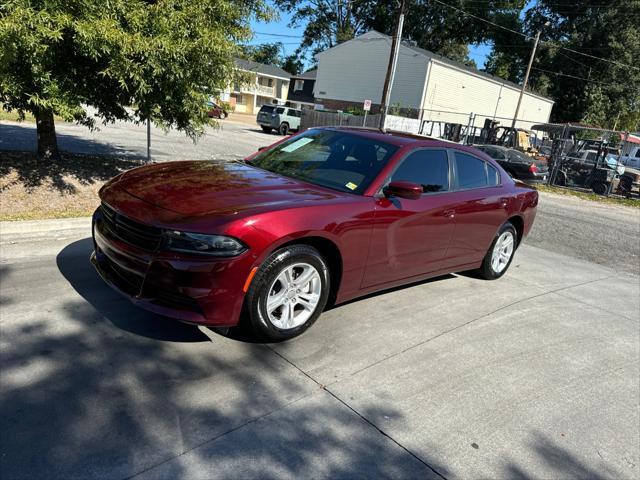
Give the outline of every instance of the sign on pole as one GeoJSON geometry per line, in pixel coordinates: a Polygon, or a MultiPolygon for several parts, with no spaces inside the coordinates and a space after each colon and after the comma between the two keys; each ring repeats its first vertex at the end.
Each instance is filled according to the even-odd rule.
{"type": "Polygon", "coordinates": [[[365,99],[363,109],[365,113],[364,115],[363,126],[364,128],[366,125],[366,123],[367,115],[370,110],[372,102],[370,99],[365,99]]]}

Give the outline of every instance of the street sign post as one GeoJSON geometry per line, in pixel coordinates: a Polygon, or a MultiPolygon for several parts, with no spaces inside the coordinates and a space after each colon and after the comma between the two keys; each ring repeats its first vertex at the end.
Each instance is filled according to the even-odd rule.
{"type": "Polygon", "coordinates": [[[363,123],[363,127],[367,125],[366,124],[367,115],[371,108],[372,101],[369,99],[365,99],[363,109],[365,113],[363,123]]]}

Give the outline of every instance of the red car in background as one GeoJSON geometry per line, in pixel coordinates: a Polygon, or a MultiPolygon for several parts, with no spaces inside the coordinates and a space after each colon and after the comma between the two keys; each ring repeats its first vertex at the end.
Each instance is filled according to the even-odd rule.
{"type": "Polygon", "coordinates": [[[493,159],[473,148],[407,135],[351,128],[314,128],[286,139],[240,162],[193,161],[161,163],[130,170],[112,179],[99,191],[102,203],[93,216],[94,253],[91,258],[102,278],[141,307],[191,323],[217,327],[236,326],[243,313],[256,331],[274,341],[296,336],[313,324],[327,304],[340,303],[376,291],[444,274],[474,269],[485,279],[497,279],[507,271],[517,247],[532,228],[538,200],[538,192],[513,180],[493,159]]]}
{"type": "Polygon", "coordinates": [[[209,107],[208,116],[211,118],[225,119],[228,115],[228,112],[221,106],[213,102],[208,102],[207,105],[209,107]]]}

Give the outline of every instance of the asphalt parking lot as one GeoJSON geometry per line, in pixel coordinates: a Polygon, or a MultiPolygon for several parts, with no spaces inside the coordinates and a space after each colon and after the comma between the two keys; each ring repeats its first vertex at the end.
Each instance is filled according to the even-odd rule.
{"type": "MultiPolygon", "coordinates": [[[[489,282],[462,275],[451,275],[363,299],[326,311],[316,325],[300,338],[282,344],[261,344],[241,335],[226,337],[159,317],[137,309],[98,280],[87,259],[92,245],[84,229],[52,230],[40,235],[16,234],[2,224],[1,305],[0,471],[3,478],[205,478],[638,478],[640,471],[639,364],[640,356],[640,264],[628,271],[588,260],[588,251],[577,247],[562,253],[542,232],[555,230],[570,248],[573,236],[549,223],[544,210],[557,212],[560,207],[543,197],[537,226],[542,230],[518,251],[510,271],[499,281],[489,282]]],[[[632,229],[640,222],[637,211],[626,211],[632,229]]]]}

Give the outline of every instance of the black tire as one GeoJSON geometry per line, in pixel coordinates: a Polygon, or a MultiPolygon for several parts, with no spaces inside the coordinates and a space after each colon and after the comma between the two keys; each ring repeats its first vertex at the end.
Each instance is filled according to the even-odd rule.
{"type": "Polygon", "coordinates": [[[258,335],[272,341],[282,341],[298,336],[306,330],[315,322],[322,312],[328,300],[330,285],[330,277],[328,268],[324,259],[315,248],[305,245],[292,245],[276,251],[265,260],[258,270],[247,293],[246,302],[248,317],[252,330],[258,335]],[[282,272],[291,267],[301,263],[307,264],[315,268],[320,278],[320,293],[318,302],[311,316],[300,325],[290,328],[283,329],[275,325],[269,316],[266,305],[270,290],[282,272]]]}
{"type": "Polygon", "coordinates": [[[261,126],[262,130],[266,133],[271,133],[272,129],[271,127],[263,126],[261,126]]]}
{"type": "Polygon", "coordinates": [[[487,253],[484,258],[480,268],[476,272],[478,276],[487,280],[494,280],[499,278],[505,274],[509,267],[513,259],[518,242],[517,231],[511,222],[505,222],[500,228],[496,234],[487,253]],[[493,267],[492,261],[494,250],[498,241],[506,231],[510,233],[512,237],[513,247],[507,263],[498,270],[493,267]]]}
{"type": "Polygon", "coordinates": [[[289,130],[289,124],[285,122],[284,122],[280,124],[278,131],[280,134],[281,135],[285,136],[288,134],[289,130]]]}
{"type": "Polygon", "coordinates": [[[604,182],[597,181],[599,182],[594,182],[592,185],[592,189],[595,193],[599,195],[603,195],[606,193],[607,189],[607,184],[604,182]]]}
{"type": "Polygon", "coordinates": [[[219,116],[220,119],[223,120],[227,117],[227,113],[223,111],[222,111],[219,116]]]}

